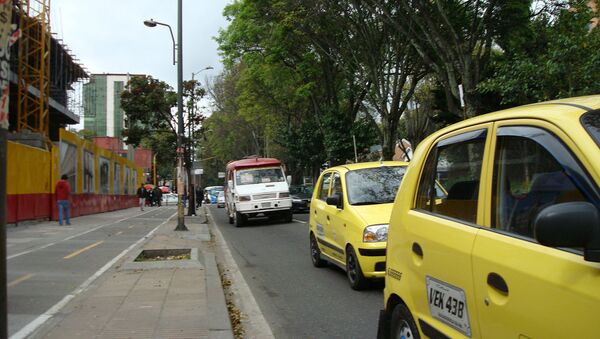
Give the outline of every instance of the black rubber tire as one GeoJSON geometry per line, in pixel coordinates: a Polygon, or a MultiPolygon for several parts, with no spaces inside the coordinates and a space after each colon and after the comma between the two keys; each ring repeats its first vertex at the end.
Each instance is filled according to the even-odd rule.
{"type": "Polygon", "coordinates": [[[284,217],[285,222],[289,223],[292,222],[293,218],[293,212],[290,210],[285,212],[284,217]]]}
{"type": "Polygon", "coordinates": [[[236,227],[240,227],[244,226],[245,222],[244,215],[238,212],[235,212],[235,225],[236,227]]]}
{"type": "Polygon", "coordinates": [[[234,219],[230,214],[228,218],[229,220],[229,224],[233,224],[234,223],[234,219]]]}
{"type": "Polygon", "coordinates": [[[362,290],[366,288],[369,283],[367,279],[363,276],[361,267],[354,250],[352,246],[349,245],[346,250],[346,274],[349,282],[352,289],[357,290],[362,290]]]}
{"type": "Polygon", "coordinates": [[[415,322],[408,308],[403,304],[397,304],[392,313],[390,319],[390,338],[420,339],[420,334],[418,330],[415,322]]]}
{"type": "Polygon", "coordinates": [[[327,266],[327,262],[325,260],[321,259],[320,255],[321,253],[316,240],[313,233],[311,233],[310,236],[309,242],[311,259],[313,266],[320,268],[323,267],[327,266]]]}

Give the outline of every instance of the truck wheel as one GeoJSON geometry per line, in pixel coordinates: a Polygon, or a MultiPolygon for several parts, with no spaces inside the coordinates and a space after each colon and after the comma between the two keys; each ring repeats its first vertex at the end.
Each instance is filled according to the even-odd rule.
{"type": "Polygon", "coordinates": [[[290,222],[292,222],[293,218],[293,212],[290,210],[285,212],[285,221],[289,223],[290,222]]]}
{"type": "Polygon", "coordinates": [[[244,215],[238,212],[235,212],[235,218],[234,216],[235,226],[238,227],[242,227],[244,224],[244,215]]]}

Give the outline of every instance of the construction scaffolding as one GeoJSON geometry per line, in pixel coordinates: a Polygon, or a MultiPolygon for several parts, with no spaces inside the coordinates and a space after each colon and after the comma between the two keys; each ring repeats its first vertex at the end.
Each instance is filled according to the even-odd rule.
{"type": "Polygon", "coordinates": [[[20,27],[22,34],[19,44],[18,59],[18,111],[17,132],[27,130],[38,133],[47,138],[49,127],[50,69],[50,47],[51,43],[50,24],[49,0],[17,0],[20,19],[20,27]],[[29,93],[37,89],[38,93],[29,93]]]}

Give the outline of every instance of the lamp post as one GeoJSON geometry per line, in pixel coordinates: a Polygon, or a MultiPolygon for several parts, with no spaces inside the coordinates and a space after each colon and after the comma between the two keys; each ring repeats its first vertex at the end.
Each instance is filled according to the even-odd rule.
{"type": "MultiPolygon", "coordinates": [[[[191,163],[190,170],[194,170],[193,165],[194,161],[193,138],[193,118],[195,118],[195,92],[196,86],[194,78],[195,75],[201,73],[202,71],[214,69],[212,66],[208,66],[196,72],[192,72],[192,81],[191,102],[189,116],[189,121],[188,125],[189,129],[189,152],[191,163]]],[[[196,216],[196,207],[195,180],[191,180],[188,184],[188,190],[190,193],[189,205],[188,210],[188,216],[196,216]]],[[[195,173],[189,177],[196,179],[195,178],[195,173]]]]}
{"type": "Polygon", "coordinates": [[[171,27],[167,24],[154,21],[153,19],[144,21],[144,24],[149,27],[156,27],[156,25],[166,26],[169,28],[173,42],[173,54],[177,53],[177,63],[174,58],[173,62],[177,64],[177,120],[178,124],[177,135],[177,147],[176,151],[177,155],[177,183],[178,205],[178,214],[176,231],[187,231],[184,220],[183,193],[184,193],[183,174],[183,152],[182,137],[184,132],[183,115],[182,82],[183,67],[182,46],[182,0],[178,0],[178,6],[177,10],[178,14],[177,33],[177,43],[175,43],[171,27]]]}

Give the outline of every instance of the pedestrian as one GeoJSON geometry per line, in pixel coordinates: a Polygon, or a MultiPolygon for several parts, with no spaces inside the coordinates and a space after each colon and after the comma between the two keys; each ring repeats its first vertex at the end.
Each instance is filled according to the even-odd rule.
{"type": "Polygon", "coordinates": [[[200,207],[202,206],[202,202],[204,198],[204,192],[202,188],[201,187],[197,187],[196,192],[196,207],[200,207]]]}
{"type": "Polygon", "coordinates": [[[152,188],[151,188],[147,190],[146,202],[146,206],[153,206],[153,192],[152,188]]]}
{"type": "Polygon", "coordinates": [[[156,206],[160,207],[161,205],[162,195],[162,191],[157,185],[154,189],[154,199],[156,206]]]}
{"type": "Polygon", "coordinates": [[[66,225],[70,225],[70,198],[71,190],[69,182],[67,181],[68,177],[66,174],[62,174],[61,179],[57,183],[55,189],[57,204],[58,211],[59,215],[58,217],[59,225],[63,225],[63,219],[66,223],[66,225]]]}
{"type": "Polygon", "coordinates": [[[144,211],[144,206],[147,195],[147,193],[144,187],[144,184],[141,184],[137,191],[137,196],[139,199],[139,204],[141,211],[144,211]]]}

